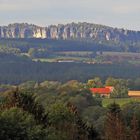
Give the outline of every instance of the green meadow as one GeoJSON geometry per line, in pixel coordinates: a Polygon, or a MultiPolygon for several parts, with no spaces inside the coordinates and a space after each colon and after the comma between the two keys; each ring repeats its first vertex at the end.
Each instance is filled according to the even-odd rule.
{"type": "Polygon", "coordinates": [[[115,99],[104,98],[102,102],[103,106],[106,107],[111,103],[115,102],[116,103],[120,105],[121,107],[126,104],[132,102],[140,102],[140,98],[123,98],[119,99],[113,98],[115,99]]]}

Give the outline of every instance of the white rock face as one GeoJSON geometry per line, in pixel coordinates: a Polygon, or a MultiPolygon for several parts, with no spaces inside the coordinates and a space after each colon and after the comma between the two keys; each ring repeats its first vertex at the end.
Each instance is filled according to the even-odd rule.
{"type": "Polygon", "coordinates": [[[20,29],[19,38],[25,38],[24,32],[25,34],[25,29],[20,29]]]}
{"type": "Polygon", "coordinates": [[[58,39],[58,32],[57,27],[50,27],[50,37],[53,39],[58,39]]]}
{"type": "Polygon", "coordinates": [[[33,31],[33,37],[36,38],[41,38],[42,37],[40,29],[37,29],[33,31]]]}
{"type": "Polygon", "coordinates": [[[36,28],[38,29],[34,29],[33,32],[33,38],[43,38],[41,39],[46,38],[46,32],[45,28],[36,28]]]}
{"type": "Polygon", "coordinates": [[[106,40],[109,41],[110,39],[110,33],[106,33],[106,40]]]}
{"type": "Polygon", "coordinates": [[[47,34],[45,28],[43,28],[42,31],[42,36],[43,40],[45,38],[47,38],[47,34]]]}
{"type": "Polygon", "coordinates": [[[63,24],[56,26],[57,25],[53,25],[46,27],[42,27],[31,24],[24,23],[20,24],[16,23],[15,24],[11,24],[7,26],[0,27],[0,38],[38,38],[61,39],[85,39],[101,41],[128,41],[126,40],[133,41],[140,41],[140,32],[132,31],[123,29],[119,29],[101,25],[86,23],[77,23],[79,24],[74,23],[63,25],[63,24]]]}

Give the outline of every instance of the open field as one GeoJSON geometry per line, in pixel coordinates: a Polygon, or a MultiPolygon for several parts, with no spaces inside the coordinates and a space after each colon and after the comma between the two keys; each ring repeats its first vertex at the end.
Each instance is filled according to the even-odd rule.
{"type": "MultiPolygon", "coordinates": [[[[140,53],[125,52],[110,52],[112,51],[109,52],[105,51],[101,54],[105,56],[107,55],[112,56],[116,56],[131,57],[135,57],[140,58],[140,53]]],[[[84,55],[91,54],[94,52],[92,51],[63,51],[59,52],[55,52],[58,54],[73,55],[79,54],[80,55],[84,55]]]]}
{"type": "Polygon", "coordinates": [[[140,65],[140,53],[136,53],[124,52],[103,52],[102,57],[103,60],[106,61],[110,61],[116,63],[116,62],[121,63],[127,63],[136,65],[140,65]]]}
{"type": "Polygon", "coordinates": [[[103,53],[98,52],[97,51],[95,55],[92,51],[63,51],[61,52],[54,52],[52,56],[47,58],[34,58],[33,61],[50,62],[70,61],[75,62],[91,63],[93,64],[97,63],[102,64],[112,64],[121,63],[126,64],[140,65],[140,53],[136,53],[122,52],[101,52],[103,53]]]}
{"type": "Polygon", "coordinates": [[[133,102],[140,102],[140,98],[129,98],[115,99],[110,99],[106,98],[104,99],[103,99],[102,103],[104,107],[107,107],[109,104],[114,102],[120,105],[121,106],[122,106],[128,103],[133,102]]]}
{"type": "Polygon", "coordinates": [[[45,58],[37,58],[33,59],[33,61],[37,61],[46,62],[57,62],[61,60],[62,61],[70,60],[74,61],[78,62],[76,61],[81,62],[86,61],[90,61],[91,59],[84,57],[72,57],[68,56],[70,57],[64,56],[57,56],[59,57],[45,58]]]}
{"type": "Polygon", "coordinates": [[[116,56],[120,55],[118,56],[131,57],[136,57],[140,58],[140,53],[136,53],[128,52],[103,52],[103,55],[108,55],[113,56],[118,55],[116,56]]]}
{"type": "Polygon", "coordinates": [[[58,54],[63,55],[61,54],[66,55],[79,55],[83,56],[88,55],[94,53],[91,51],[64,51],[60,52],[56,52],[56,54],[58,54]]]}

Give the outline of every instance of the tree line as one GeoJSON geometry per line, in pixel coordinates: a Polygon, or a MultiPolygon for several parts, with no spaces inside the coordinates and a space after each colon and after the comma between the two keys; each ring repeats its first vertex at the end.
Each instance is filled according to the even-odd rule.
{"type": "MultiPolygon", "coordinates": [[[[139,87],[134,83],[133,82],[133,80],[139,78],[140,72],[139,70],[140,68],[138,65],[118,64],[96,64],[76,63],[56,63],[38,62],[34,62],[25,56],[21,57],[17,55],[0,53],[0,83],[7,84],[18,84],[23,82],[32,80],[41,82],[46,80],[55,81],[65,82],[71,80],[76,80],[84,82],[88,79],[90,79],[97,76],[101,77],[101,79],[105,80],[106,78],[110,76],[118,78],[129,79],[130,79],[130,83],[131,82],[137,87],[139,87]]],[[[139,80],[135,82],[137,83],[139,80]]]]}
{"type": "MultiPolygon", "coordinates": [[[[30,82],[21,84],[17,87],[12,87],[5,91],[1,92],[0,97],[0,139],[23,140],[31,140],[35,139],[38,140],[42,139],[47,140],[86,140],[125,140],[138,140],[140,137],[140,117],[139,119],[140,111],[140,102],[134,102],[128,103],[121,107],[117,104],[115,102],[111,104],[106,108],[102,106],[102,99],[94,97],[92,95],[88,89],[89,83],[84,84],[76,81],[70,81],[66,83],[62,84],[58,82],[46,81],[41,83],[30,82]]],[[[97,81],[97,78],[93,80],[97,81]]]]}

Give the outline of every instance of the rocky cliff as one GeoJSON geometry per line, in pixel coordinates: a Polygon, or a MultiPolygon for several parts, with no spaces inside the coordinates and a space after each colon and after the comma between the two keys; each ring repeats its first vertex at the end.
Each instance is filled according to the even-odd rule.
{"type": "Polygon", "coordinates": [[[7,26],[1,26],[0,29],[0,38],[41,38],[60,39],[85,39],[103,41],[131,41],[135,42],[136,41],[140,41],[140,31],[134,31],[122,29],[114,28],[106,26],[94,24],[86,23],[73,23],[64,25],[60,24],[56,26],[57,25],[53,25],[46,27],[40,27],[35,25],[24,23],[20,24],[16,23],[15,24],[11,24],[7,26]]]}

